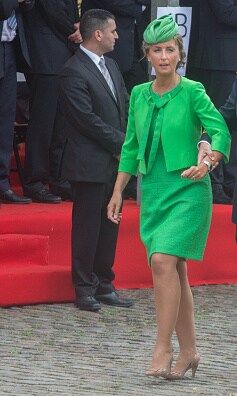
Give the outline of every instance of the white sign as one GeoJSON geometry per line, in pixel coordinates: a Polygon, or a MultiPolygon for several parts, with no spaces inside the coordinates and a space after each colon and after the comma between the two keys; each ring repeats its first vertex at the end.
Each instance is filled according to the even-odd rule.
{"type": "MultiPolygon", "coordinates": [[[[186,55],[188,55],[188,51],[190,35],[191,26],[192,14],[192,7],[157,7],[157,18],[162,17],[160,16],[171,14],[175,22],[178,24],[179,28],[179,34],[182,36],[184,44],[184,48],[186,53],[186,55]]],[[[186,71],[186,67],[183,67],[178,70],[179,74],[184,75],[186,71]]]]}

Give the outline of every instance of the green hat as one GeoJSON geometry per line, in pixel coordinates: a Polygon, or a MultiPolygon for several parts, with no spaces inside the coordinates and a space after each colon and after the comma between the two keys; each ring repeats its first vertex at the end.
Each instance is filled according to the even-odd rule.
{"type": "Polygon", "coordinates": [[[165,15],[155,20],[154,20],[149,24],[144,32],[143,36],[144,40],[147,44],[154,44],[168,41],[172,39],[178,32],[179,28],[177,24],[173,19],[171,15],[165,15]]]}

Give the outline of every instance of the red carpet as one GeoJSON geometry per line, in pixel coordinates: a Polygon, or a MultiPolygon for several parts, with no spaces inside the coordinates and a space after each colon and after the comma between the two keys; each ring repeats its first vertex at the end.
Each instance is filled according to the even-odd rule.
{"type": "MultiPolygon", "coordinates": [[[[70,265],[70,235],[71,203],[65,203],[57,205],[36,204],[26,205],[2,205],[0,209],[0,255],[1,259],[0,268],[0,306],[49,302],[73,301],[74,296],[73,289],[71,284],[70,265]]],[[[235,227],[231,222],[231,206],[214,205],[213,219],[204,262],[189,262],[189,278],[192,285],[224,283],[237,283],[237,268],[236,264],[237,252],[237,247],[234,240],[235,227]]],[[[123,212],[123,220],[121,226],[115,263],[116,283],[117,288],[131,288],[150,287],[152,284],[150,271],[147,266],[145,250],[139,239],[139,209],[134,202],[126,201],[123,212]]]]}

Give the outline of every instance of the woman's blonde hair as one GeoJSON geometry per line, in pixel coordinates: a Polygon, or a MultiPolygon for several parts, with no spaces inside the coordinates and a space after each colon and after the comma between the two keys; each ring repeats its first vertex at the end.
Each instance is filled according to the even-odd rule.
{"type": "MultiPolygon", "coordinates": [[[[176,69],[177,69],[184,66],[186,62],[186,54],[184,50],[183,40],[181,35],[178,34],[173,37],[173,38],[178,46],[180,55],[180,60],[177,65],[176,69]]],[[[144,41],[143,40],[142,48],[144,55],[146,58],[150,47],[155,44],[149,44],[144,41]]]]}

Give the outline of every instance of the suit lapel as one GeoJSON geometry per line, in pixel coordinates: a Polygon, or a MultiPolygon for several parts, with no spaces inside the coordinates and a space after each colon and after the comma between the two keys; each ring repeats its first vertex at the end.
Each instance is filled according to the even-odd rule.
{"type": "MultiPolygon", "coordinates": [[[[94,63],[90,58],[88,58],[90,57],[81,50],[79,48],[76,54],[79,58],[84,64],[89,71],[93,73],[93,74],[100,82],[114,101],[117,106],[118,104],[114,97],[112,92],[105,79],[100,71],[94,63]]],[[[112,77],[115,86],[117,97],[118,98],[119,98],[118,91],[117,82],[114,74],[112,71],[111,79],[112,77]]],[[[106,64],[110,73],[111,69],[111,68],[106,64]]]]}
{"type": "Polygon", "coordinates": [[[1,39],[3,27],[3,21],[0,21],[0,41],[1,39]]]}
{"type": "MultiPolygon", "coordinates": [[[[4,76],[4,49],[2,44],[1,41],[0,42],[0,81],[4,76]]],[[[1,40],[3,25],[3,21],[0,21],[0,39],[1,40]]]]}

